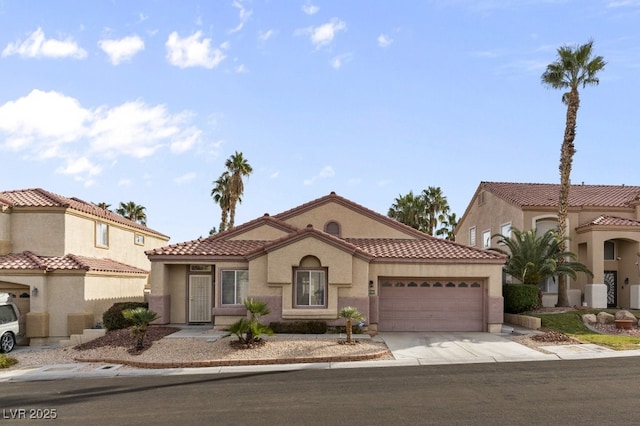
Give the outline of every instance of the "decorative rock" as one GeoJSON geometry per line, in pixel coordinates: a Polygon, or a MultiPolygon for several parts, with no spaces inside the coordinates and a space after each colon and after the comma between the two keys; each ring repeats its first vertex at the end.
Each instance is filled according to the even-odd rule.
{"type": "Polygon", "coordinates": [[[620,310],[615,313],[615,320],[631,320],[633,321],[633,325],[637,325],[638,321],[638,319],[630,312],[626,310],[620,310]]]}
{"type": "Polygon", "coordinates": [[[595,314],[584,314],[586,315],[582,315],[582,319],[583,323],[588,324],[593,324],[597,323],[597,318],[595,314]]]}
{"type": "Polygon", "coordinates": [[[614,323],[615,317],[614,315],[605,312],[601,312],[597,314],[597,322],[600,324],[610,324],[614,323]]]}

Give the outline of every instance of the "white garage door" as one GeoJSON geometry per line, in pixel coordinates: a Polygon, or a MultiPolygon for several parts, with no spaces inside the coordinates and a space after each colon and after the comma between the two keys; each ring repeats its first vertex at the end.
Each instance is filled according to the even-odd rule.
{"type": "Polygon", "coordinates": [[[383,331],[484,331],[483,286],[482,281],[458,281],[419,279],[410,280],[404,279],[382,279],[380,286],[379,311],[379,319],[378,330],[383,331]]]}

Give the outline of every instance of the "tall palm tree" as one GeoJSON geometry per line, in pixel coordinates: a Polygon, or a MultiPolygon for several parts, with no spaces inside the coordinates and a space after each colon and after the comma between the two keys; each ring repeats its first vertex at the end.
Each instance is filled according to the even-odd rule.
{"type": "MultiPolygon", "coordinates": [[[[551,88],[564,90],[562,101],[567,107],[564,137],[561,148],[560,167],[560,185],[558,209],[558,226],[562,249],[566,249],[565,237],[567,233],[568,200],[570,187],[570,177],[573,157],[576,151],[574,144],[577,120],[577,114],[580,103],[579,92],[580,85],[583,89],[588,85],[599,85],[599,80],[596,74],[605,68],[606,63],[601,55],[593,57],[593,40],[585,44],[573,47],[565,46],[558,48],[556,61],[548,65],[541,77],[542,84],[551,88]]],[[[558,285],[558,301],[557,306],[569,306],[565,275],[560,275],[558,285]]]]}
{"type": "Polygon", "coordinates": [[[211,195],[213,199],[221,207],[221,220],[219,228],[219,232],[224,232],[227,228],[227,222],[230,209],[229,184],[230,178],[229,172],[225,171],[217,180],[213,182],[213,187],[211,191],[211,195]]]}
{"type": "Polygon", "coordinates": [[[458,221],[456,213],[448,213],[444,219],[441,223],[441,227],[436,231],[436,235],[443,238],[451,241],[455,241],[455,233],[454,233],[456,226],[457,228],[458,221]]]}
{"type": "Polygon", "coordinates": [[[146,226],[146,219],[147,219],[144,206],[139,205],[132,201],[126,202],[128,203],[120,202],[120,207],[116,209],[116,213],[128,219],[146,226]]]}
{"type": "Polygon", "coordinates": [[[399,196],[392,205],[387,214],[389,217],[414,228],[421,231],[425,231],[425,218],[424,214],[425,210],[424,199],[420,196],[415,196],[411,190],[409,193],[403,196],[399,196]]]}
{"type": "Polygon", "coordinates": [[[426,210],[427,227],[425,232],[433,236],[439,222],[444,222],[446,217],[445,215],[449,213],[449,206],[446,197],[444,196],[440,187],[430,187],[422,191],[422,196],[425,202],[426,210]]]}
{"type": "Polygon", "coordinates": [[[101,202],[96,204],[96,206],[100,208],[105,210],[109,210],[110,206],[110,204],[108,204],[105,202],[101,202]]]}
{"type": "Polygon", "coordinates": [[[227,159],[225,166],[230,175],[228,186],[229,202],[229,229],[234,227],[236,204],[241,201],[241,197],[244,191],[243,177],[248,176],[253,172],[252,167],[243,156],[243,154],[236,151],[236,152],[227,159]]]}

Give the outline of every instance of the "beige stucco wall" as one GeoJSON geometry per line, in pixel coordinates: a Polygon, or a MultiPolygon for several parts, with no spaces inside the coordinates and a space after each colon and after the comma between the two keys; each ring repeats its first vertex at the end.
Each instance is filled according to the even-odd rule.
{"type": "MultiPolygon", "coordinates": [[[[456,242],[469,245],[470,228],[476,226],[476,242],[475,247],[479,248],[483,248],[482,236],[485,231],[489,231],[491,235],[500,233],[501,226],[510,223],[512,227],[523,230],[524,225],[524,219],[522,211],[512,205],[497,197],[489,192],[484,191],[484,202],[480,205],[477,198],[472,199],[472,206],[457,228],[457,232],[455,238],[456,242]]],[[[492,245],[496,246],[496,239],[492,239],[492,245]]]]}
{"type": "Polygon", "coordinates": [[[147,270],[150,270],[150,262],[144,252],[150,249],[166,245],[167,240],[156,235],[122,225],[107,221],[101,221],[90,217],[68,213],[65,217],[65,227],[67,231],[65,235],[65,253],[71,253],[91,257],[108,258],[147,270]],[[97,246],[95,236],[97,222],[107,223],[108,227],[108,235],[109,243],[108,247],[97,246]],[[144,244],[135,244],[135,234],[144,235],[144,244]]]}
{"type": "Polygon", "coordinates": [[[48,256],[64,256],[65,254],[65,217],[61,210],[53,211],[21,210],[23,211],[14,211],[11,215],[11,234],[13,246],[12,251],[18,253],[25,251],[31,251],[39,255],[48,256]]]}
{"type": "Polygon", "coordinates": [[[341,237],[358,238],[409,238],[408,234],[352,210],[336,203],[328,203],[285,220],[288,223],[299,228],[303,228],[310,224],[315,228],[323,230],[328,221],[335,220],[341,225],[341,237]]]}
{"type": "Polygon", "coordinates": [[[5,210],[4,206],[0,206],[0,255],[8,254],[12,251],[11,236],[11,216],[9,212],[5,210]]]}

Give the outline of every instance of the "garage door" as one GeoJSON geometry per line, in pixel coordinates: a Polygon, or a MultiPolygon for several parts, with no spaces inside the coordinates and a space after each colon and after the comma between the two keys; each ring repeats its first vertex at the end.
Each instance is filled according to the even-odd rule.
{"type": "Polygon", "coordinates": [[[378,330],[383,331],[484,331],[483,298],[483,285],[481,281],[456,281],[430,280],[382,279],[380,289],[378,330]]]}

